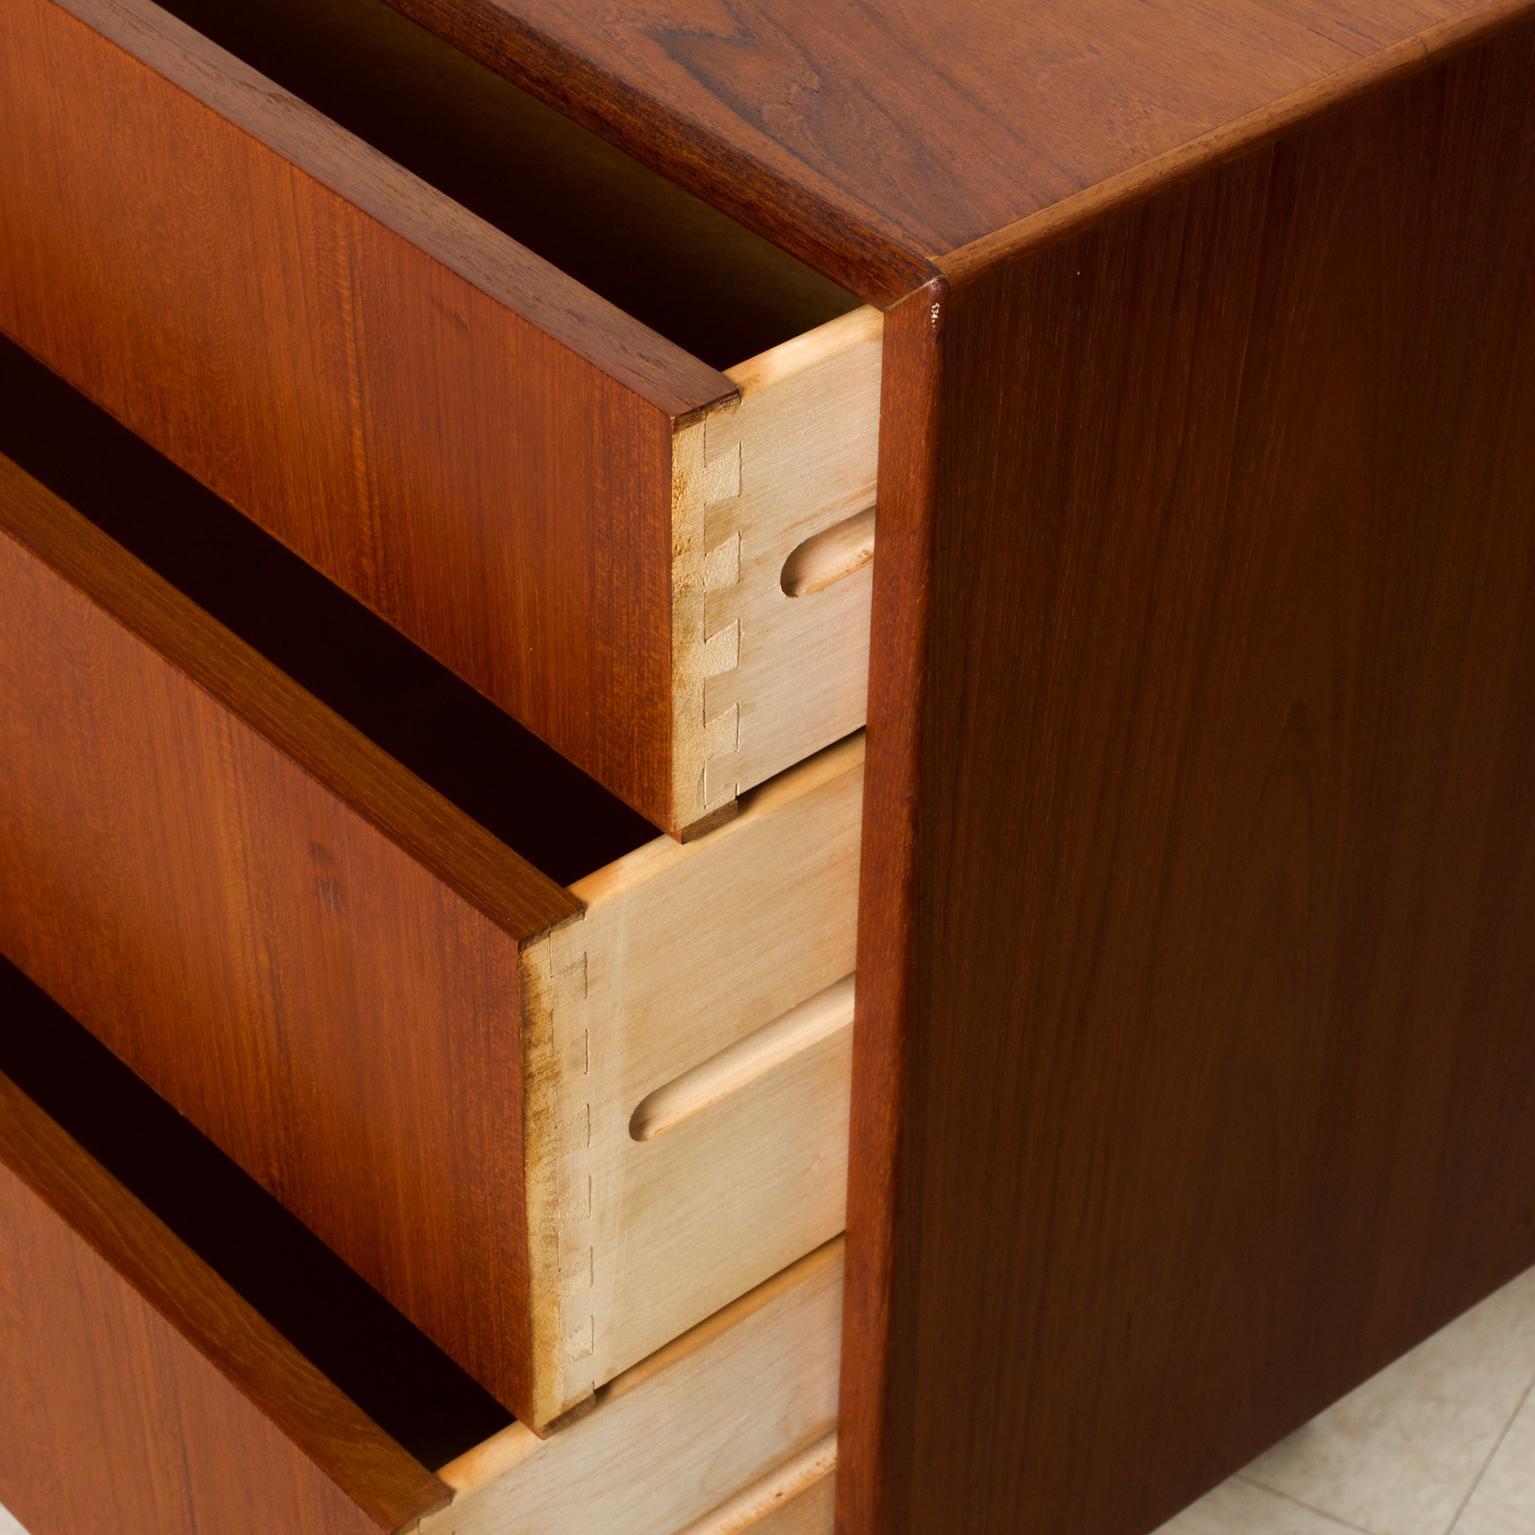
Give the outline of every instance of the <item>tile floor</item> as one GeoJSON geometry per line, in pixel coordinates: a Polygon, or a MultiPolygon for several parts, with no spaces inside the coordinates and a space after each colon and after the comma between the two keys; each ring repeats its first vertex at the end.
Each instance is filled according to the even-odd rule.
{"type": "MultiPolygon", "coordinates": [[[[1256,1461],[1202,1502],[1162,1528],[1156,1535],[1535,1535],[1535,1273],[1534,1269],[1477,1307],[1256,1461]]],[[[20,1526],[0,1508],[0,1535],[25,1535],[20,1526]]]]}
{"type": "Polygon", "coordinates": [[[1535,1274],[1532,1270],[1436,1335],[1263,1456],[1205,1500],[1162,1528],[1156,1535],[1535,1535],[1535,1274]]]}

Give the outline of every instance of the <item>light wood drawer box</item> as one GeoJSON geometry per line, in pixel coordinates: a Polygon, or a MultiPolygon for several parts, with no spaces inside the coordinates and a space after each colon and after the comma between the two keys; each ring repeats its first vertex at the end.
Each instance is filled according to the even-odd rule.
{"type": "Polygon", "coordinates": [[[717,815],[741,792],[863,725],[881,339],[880,315],[398,17],[380,0],[176,1],[175,8],[293,83],[317,110],[148,0],[6,0],[0,21],[0,327],[654,822],[677,833],[717,815]]]}
{"type": "Polygon", "coordinates": [[[10,967],[0,964],[0,995],[9,1025],[0,1042],[0,1371],[5,1387],[4,1431],[0,1433],[0,1499],[34,1535],[160,1535],[420,1531],[422,1535],[671,1535],[685,1528],[745,1529],[734,1511],[770,1513],[807,1495],[827,1462],[834,1423],[841,1282],[838,1245],[823,1248],[617,1380],[588,1414],[543,1442],[509,1417],[241,1173],[10,967]]]}
{"type": "Polygon", "coordinates": [[[831,1433],[690,1526],[683,1535],[833,1535],[835,1518],[836,1436],[831,1433]]]}
{"type": "Polygon", "coordinates": [[[842,1230],[862,749],[854,737],[756,791],[738,818],[687,845],[661,836],[170,464],[11,349],[0,362],[0,589],[0,948],[520,1417],[541,1426],[691,1324],[842,1230]],[[296,671],[407,757],[391,756],[289,674],[296,671]],[[279,667],[209,614],[225,616],[282,659],[279,667]],[[12,461],[17,457],[75,502],[73,508],[12,461]],[[117,538],[175,575],[163,580],[117,538]]]}

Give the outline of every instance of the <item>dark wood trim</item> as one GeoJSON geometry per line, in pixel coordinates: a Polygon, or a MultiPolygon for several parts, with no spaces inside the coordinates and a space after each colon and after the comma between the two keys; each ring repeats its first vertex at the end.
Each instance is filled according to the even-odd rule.
{"type": "Polygon", "coordinates": [[[879,556],[875,564],[873,638],[865,786],[850,1154],[838,1472],[838,1528],[855,1535],[883,1532],[890,1465],[910,1453],[915,1415],[891,1413],[891,1392],[909,1390],[910,1364],[902,1349],[911,1336],[892,1326],[899,1311],[891,1290],[912,1277],[902,1263],[901,1230],[917,1217],[910,1200],[920,1198],[921,1182],[906,1172],[909,1051],[922,1041],[909,1022],[916,1014],[916,968],[926,937],[920,926],[917,837],[923,833],[922,737],[928,724],[923,643],[930,621],[927,572],[932,566],[936,520],[943,328],[948,288],[940,280],[887,312],[881,412],[879,556]]]}

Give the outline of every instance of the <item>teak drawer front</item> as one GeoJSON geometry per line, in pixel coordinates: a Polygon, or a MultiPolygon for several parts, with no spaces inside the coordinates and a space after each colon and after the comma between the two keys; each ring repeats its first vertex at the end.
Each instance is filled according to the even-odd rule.
{"type": "Polygon", "coordinates": [[[685,846],[661,836],[565,889],[419,779],[14,464],[0,459],[0,948],[525,1422],[545,1424],[676,1334],[842,1230],[862,748],[855,738],[757,791],[738,818],[685,846]]]}
{"type": "Polygon", "coordinates": [[[300,1530],[344,1532],[409,1528],[420,1515],[448,1501],[447,1487],[391,1444],[143,1207],[7,1080],[0,1079],[0,1365],[7,1405],[0,1435],[0,1498],[33,1535],[91,1530],[132,1532],[300,1530]]]}
{"type": "MultiPolygon", "coordinates": [[[[379,1305],[352,1276],[316,1283],[314,1242],[138,1083],[149,1112],[113,1100],[98,1117],[88,1101],[64,1104],[80,1085],[38,1057],[62,1039],[51,1019],[23,1003],[26,1025],[43,1023],[44,1043],[21,1045],[23,1079],[41,1074],[44,1100],[0,1073],[0,1371],[7,1399],[0,1434],[0,1501],[35,1535],[160,1535],[422,1531],[422,1535],[587,1535],[595,1529],[661,1535],[718,1523],[710,1511],[802,1492],[825,1466],[835,1417],[841,1270],[839,1243],[817,1251],[614,1382],[587,1415],[543,1442],[520,1424],[487,1418],[466,1378],[418,1356],[420,1341],[397,1316],[352,1327],[346,1304],[379,1305]],[[321,1331],[352,1334],[323,1366],[286,1334],[321,1331]],[[316,1315],[276,1326],[262,1305],[314,1305],[316,1315]],[[347,1394],[354,1382],[372,1396],[377,1418],[347,1394]],[[102,1156],[88,1152],[68,1127],[75,1124],[102,1156]],[[198,1198],[224,1201],[222,1211],[198,1208],[198,1198]],[[126,1129],[135,1144],[103,1146],[126,1129]],[[141,1140],[165,1138],[147,1158],[141,1140]]],[[[0,975],[0,994],[13,1001],[19,977],[0,975]]],[[[9,1039],[0,1048],[13,1063],[19,1047],[9,1039]]]]}
{"type": "MultiPolygon", "coordinates": [[[[724,374],[699,361],[146,0],[8,0],[0,15],[0,328],[660,826],[678,832],[717,813],[742,791],[863,725],[870,570],[793,598],[783,588],[786,560],[808,540],[846,523],[854,544],[871,541],[882,322],[877,312],[855,309],[724,374]]],[[[834,539],[830,561],[862,559],[834,539]]]]}

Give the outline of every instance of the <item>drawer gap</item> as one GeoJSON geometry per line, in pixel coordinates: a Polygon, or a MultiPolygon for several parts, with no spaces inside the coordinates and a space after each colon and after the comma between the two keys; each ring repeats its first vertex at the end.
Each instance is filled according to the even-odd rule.
{"type": "Polygon", "coordinates": [[[449,800],[550,878],[566,886],[654,839],[655,828],[395,630],[4,338],[0,338],[0,450],[449,800]]]}
{"type": "Polygon", "coordinates": [[[424,1466],[440,1468],[509,1425],[512,1417],[474,1381],[11,963],[0,957],[0,1075],[7,1077],[397,1443],[424,1466]]]}
{"type": "Polygon", "coordinates": [[[164,9],[567,274],[710,365],[724,370],[859,306],[856,298],[783,251],[408,20],[380,0],[160,0],[164,9]]]}

